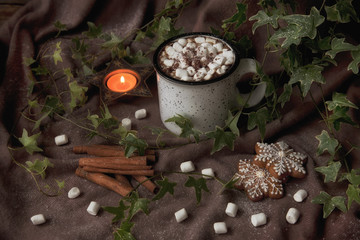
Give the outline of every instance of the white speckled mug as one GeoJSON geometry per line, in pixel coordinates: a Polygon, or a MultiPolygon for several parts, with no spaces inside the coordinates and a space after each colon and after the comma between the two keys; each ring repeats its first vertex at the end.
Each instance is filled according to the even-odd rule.
{"type": "MultiPolygon", "coordinates": [[[[240,59],[236,50],[227,42],[209,33],[187,33],[167,40],[159,46],[155,52],[153,59],[153,64],[157,74],[157,82],[159,102],[159,106],[161,119],[166,128],[177,135],[181,134],[181,130],[174,122],[166,122],[166,120],[179,114],[191,120],[195,129],[205,132],[214,130],[216,126],[224,126],[228,115],[228,110],[236,106],[236,97],[239,91],[236,85],[245,74],[250,73],[256,73],[256,61],[252,59],[240,59]],[[158,56],[164,47],[175,40],[186,37],[196,37],[198,36],[209,36],[221,41],[229,47],[235,54],[235,59],[233,64],[223,75],[204,81],[183,81],[167,75],[162,70],[158,62],[158,56]]],[[[265,94],[266,84],[261,84],[255,88],[247,103],[248,108],[254,106],[260,102],[265,94]]],[[[244,99],[248,98],[249,94],[241,94],[244,99]]]]}

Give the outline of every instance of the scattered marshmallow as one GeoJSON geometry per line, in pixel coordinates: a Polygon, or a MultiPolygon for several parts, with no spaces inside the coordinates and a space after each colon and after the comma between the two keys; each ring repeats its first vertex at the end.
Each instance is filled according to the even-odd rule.
{"type": "Polygon", "coordinates": [[[185,161],[187,162],[182,162],[180,166],[181,171],[184,172],[191,172],[195,170],[195,167],[192,161],[185,161]]]}
{"type": "Polygon", "coordinates": [[[68,143],[68,139],[67,135],[63,134],[61,135],[59,135],[55,137],[55,144],[59,146],[62,145],[66,144],[68,143]]]}
{"type": "Polygon", "coordinates": [[[135,118],[138,119],[142,119],[146,117],[147,115],[146,109],[140,109],[136,111],[135,114],[135,118]]]}
{"type": "Polygon", "coordinates": [[[225,212],[228,216],[233,217],[235,217],[237,213],[238,209],[238,206],[236,204],[229,202],[227,205],[225,212]]]}
{"type": "Polygon", "coordinates": [[[132,130],[131,129],[131,125],[132,125],[131,119],[127,118],[123,118],[121,122],[123,127],[128,131],[132,130]]]}
{"type": "Polygon", "coordinates": [[[286,215],[286,219],[288,223],[293,224],[295,224],[298,220],[300,216],[300,211],[298,209],[294,208],[290,208],[287,213],[286,215]]]}
{"type": "Polygon", "coordinates": [[[227,233],[227,227],[225,222],[215,222],[213,226],[216,234],[223,234],[227,233]]]}
{"type": "Polygon", "coordinates": [[[205,38],[203,37],[197,37],[194,39],[196,43],[204,43],[205,42],[205,38]]]}
{"type": "Polygon", "coordinates": [[[87,212],[92,215],[95,216],[96,216],[100,208],[100,204],[94,201],[91,201],[87,209],[87,212]]]}
{"type": "Polygon", "coordinates": [[[178,38],[178,43],[183,47],[187,44],[187,40],[183,38],[179,39],[178,38]]]}
{"type": "Polygon", "coordinates": [[[30,219],[33,224],[34,225],[38,225],[42,224],[46,222],[46,220],[43,214],[39,214],[32,216],[30,219]]]}
{"type": "Polygon", "coordinates": [[[78,187],[74,187],[70,189],[68,193],[68,198],[73,199],[79,196],[80,195],[80,191],[78,187]]]}
{"type": "Polygon", "coordinates": [[[183,208],[181,209],[176,212],[175,211],[175,216],[176,220],[178,223],[183,221],[188,218],[188,216],[187,212],[185,208],[183,208]]]}
{"type": "Polygon", "coordinates": [[[306,190],[302,189],[298,190],[293,196],[293,199],[297,202],[303,202],[304,199],[307,198],[308,194],[306,190]]]}
{"type": "Polygon", "coordinates": [[[212,168],[206,168],[204,169],[200,172],[204,175],[208,175],[207,176],[203,176],[203,178],[208,179],[210,179],[214,177],[215,176],[214,172],[212,168]]]}
{"type": "Polygon", "coordinates": [[[265,214],[263,213],[257,213],[259,214],[255,214],[251,216],[251,223],[256,227],[264,225],[267,223],[267,218],[265,214]]]}

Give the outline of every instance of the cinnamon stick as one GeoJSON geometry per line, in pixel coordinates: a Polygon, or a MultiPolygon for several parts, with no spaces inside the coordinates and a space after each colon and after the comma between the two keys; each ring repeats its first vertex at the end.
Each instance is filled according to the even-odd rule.
{"type": "Polygon", "coordinates": [[[128,158],[122,157],[107,157],[87,158],[80,158],[79,161],[79,166],[89,166],[102,168],[117,169],[121,166],[128,165],[135,165],[146,166],[147,161],[145,156],[139,156],[137,157],[128,158]]]}
{"type": "Polygon", "coordinates": [[[143,169],[137,170],[122,170],[106,168],[101,168],[89,166],[83,166],[83,169],[88,172],[101,173],[110,173],[124,175],[136,175],[153,176],[154,174],[154,170],[141,170],[143,169]]]}
{"type": "Polygon", "coordinates": [[[121,184],[119,185],[126,186],[127,189],[132,189],[133,191],[133,188],[129,181],[126,177],[122,175],[116,174],[115,177],[115,179],[121,184]]]}
{"type": "Polygon", "coordinates": [[[151,192],[154,193],[157,188],[156,184],[155,184],[145,176],[137,175],[133,175],[132,177],[138,182],[146,188],[151,192]]]}
{"type": "Polygon", "coordinates": [[[79,167],[75,170],[75,174],[92,182],[104,187],[117,193],[123,196],[125,196],[129,194],[133,189],[130,185],[130,187],[125,183],[121,183],[113,178],[106,175],[102,173],[90,173],[79,167]]]}

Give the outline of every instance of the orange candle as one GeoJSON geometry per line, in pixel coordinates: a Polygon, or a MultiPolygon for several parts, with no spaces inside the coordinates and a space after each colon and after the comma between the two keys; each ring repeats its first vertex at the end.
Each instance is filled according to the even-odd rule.
{"type": "Polygon", "coordinates": [[[112,72],[108,74],[105,78],[105,84],[108,89],[115,92],[127,92],[133,89],[134,89],[137,84],[140,77],[137,73],[131,70],[127,69],[120,69],[112,72]]]}

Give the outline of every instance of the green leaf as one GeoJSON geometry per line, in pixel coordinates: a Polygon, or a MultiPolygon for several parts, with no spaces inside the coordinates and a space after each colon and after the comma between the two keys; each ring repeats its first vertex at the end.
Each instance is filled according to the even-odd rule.
{"type": "Polygon", "coordinates": [[[186,187],[194,187],[195,191],[196,199],[197,199],[197,203],[198,205],[201,201],[202,195],[202,191],[210,192],[209,191],[209,189],[207,187],[205,178],[202,178],[202,177],[198,179],[193,178],[192,176],[188,176],[188,179],[185,184],[186,187]]]}
{"type": "Polygon", "coordinates": [[[230,189],[234,189],[235,183],[239,181],[239,178],[233,178],[235,177],[231,178],[228,182],[223,185],[221,191],[220,189],[220,193],[224,192],[226,190],[230,189]]]}
{"type": "Polygon", "coordinates": [[[285,104],[285,103],[289,101],[292,94],[292,86],[288,84],[285,83],[283,87],[284,87],[284,89],[280,96],[279,95],[278,102],[281,103],[281,107],[283,108],[285,104]]]}
{"type": "Polygon", "coordinates": [[[316,138],[319,142],[319,144],[317,150],[317,154],[320,155],[327,151],[333,156],[335,155],[336,149],[339,144],[337,140],[335,138],[331,138],[326,130],[322,130],[321,134],[316,136],[316,138]]]}
{"type": "Polygon", "coordinates": [[[360,49],[359,45],[357,46],[355,46],[349,43],[344,42],[345,40],[345,38],[334,38],[331,42],[331,50],[327,51],[326,54],[332,58],[336,58],[335,57],[339,52],[350,51],[359,51],[360,49]]]}
{"type": "Polygon", "coordinates": [[[92,22],[87,22],[88,27],[88,31],[82,33],[85,34],[87,37],[92,38],[96,38],[101,37],[102,33],[102,27],[101,25],[97,26],[92,22]]]}
{"type": "Polygon", "coordinates": [[[65,185],[65,181],[60,181],[55,179],[56,182],[58,187],[58,191],[62,191],[60,190],[64,189],[65,185]]]}
{"type": "Polygon", "coordinates": [[[67,78],[67,82],[70,82],[71,79],[75,77],[73,75],[70,68],[65,68],[63,71],[65,75],[67,78]]]}
{"type": "Polygon", "coordinates": [[[316,82],[324,84],[325,83],[325,79],[322,74],[323,68],[322,66],[316,65],[306,65],[295,69],[290,78],[289,83],[290,85],[294,84],[298,82],[300,83],[300,87],[303,95],[305,97],[310,89],[312,82],[316,82]]]}
{"type": "Polygon", "coordinates": [[[327,20],[342,23],[347,23],[351,21],[351,19],[356,20],[354,21],[359,21],[355,10],[352,4],[352,0],[337,0],[337,3],[331,6],[325,6],[325,8],[327,15],[327,20]]]}
{"type": "Polygon", "coordinates": [[[322,173],[325,177],[324,181],[325,183],[332,182],[336,182],[336,181],[338,174],[339,171],[341,167],[341,162],[332,162],[327,166],[319,167],[315,168],[316,171],[322,173]]]}
{"type": "Polygon", "coordinates": [[[199,142],[201,132],[195,129],[193,129],[193,125],[190,120],[179,114],[177,114],[177,115],[173,117],[166,120],[164,121],[167,122],[174,122],[175,124],[181,128],[181,132],[179,136],[182,137],[187,138],[191,138],[189,137],[193,136],[196,142],[199,142]]]}
{"type": "Polygon", "coordinates": [[[45,103],[41,111],[41,112],[46,113],[48,113],[49,116],[52,117],[54,113],[62,114],[64,111],[64,107],[60,99],[54,96],[48,95],[46,98],[45,103]]]}
{"type": "Polygon", "coordinates": [[[351,51],[351,55],[353,59],[353,61],[349,64],[347,69],[352,71],[354,74],[358,74],[359,70],[360,56],[360,50],[356,51],[351,51]]]}
{"type": "Polygon", "coordinates": [[[50,71],[47,68],[40,65],[39,66],[32,68],[31,67],[31,71],[35,73],[35,75],[40,76],[42,76],[49,75],[50,71]]]}
{"type": "Polygon", "coordinates": [[[29,170],[34,173],[41,176],[44,179],[46,176],[46,172],[45,172],[48,167],[54,167],[54,166],[46,157],[42,160],[37,159],[32,162],[33,161],[27,161],[25,162],[27,166],[28,170],[29,170]]]}
{"type": "Polygon", "coordinates": [[[32,130],[33,131],[40,127],[41,122],[47,117],[49,116],[50,112],[46,112],[48,113],[43,114],[40,118],[36,120],[32,130]]]}
{"type": "Polygon", "coordinates": [[[129,210],[127,219],[130,220],[132,219],[134,215],[140,211],[144,212],[147,216],[149,213],[148,205],[150,202],[150,200],[145,198],[140,198],[137,192],[135,191],[133,191],[130,196],[123,198],[131,204],[129,210]]]}
{"type": "Polygon", "coordinates": [[[57,42],[55,51],[54,52],[52,56],[52,57],[54,61],[54,62],[56,66],[58,62],[63,62],[63,60],[61,56],[61,54],[62,50],[60,46],[61,45],[61,41],[57,42]]]}
{"type": "Polygon", "coordinates": [[[228,111],[228,117],[225,123],[226,123],[226,125],[231,131],[235,136],[240,136],[240,133],[237,125],[239,120],[240,115],[241,115],[239,111],[234,117],[231,112],[232,111],[228,111]]]}
{"type": "Polygon", "coordinates": [[[333,124],[334,128],[338,131],[340,130],[340,124],[343,123],[347,123],[354,126],[356,125],[356,123],[352,121],[351,117],[347,115],[347,113],[349,109],[346,107],[336,107],[333,111],[331,115],[329,116],[327,120],[328,122],[333,124]]]}
{"type": "Polygon", "coordinates": [[[168,178],[164,177],[163,180],[159,180],[155,181],[156,184],[160,186],[159,192],[158,192],[152,200],[154,200],[152,201],[158,200],[164,197],[166,193],[168,193],[172,195],[174,194],[174,187],[178,184],[174,182],[170,182],[169,183],[168,178]]]}
{"type": "Polygon", "coordinates": [[[29,66],[36,62],[36,60],[32,58],[29,58],[23,57],[23,62],[22,62],[25,66],[29,66]]]}
{"type": "Polygon", "coordinates": [[[251,130],[257,126],[259,130],[262,141],[265,137],[266,129],[266,123],[271,120],[271,117],[269,111],[266,107],[263,107],[255,112],[251,112],[249,115],[248,122],[248,127],[247,125],[248,130],[251,130]]]}
{"type": "Polygon", "coordinates": [[[358,170],[360,169],[352,169],[350,173],[347,173],[346,177],[351,184],[357,187],[360,185],[360,172],[358,170]],[[358,174],[359,172],[359,176],[358,174]]]}
{"type": "Polygon", "coordinates": [[[346,98],[346,94],[342,93],[340,93],[334,92],[332,96],[332,101],[326,101],[327,107],[329,111],[331,111],[335,109],[337,107],[349,107],[357,109],[359,108],[353,103],[346,98]]]}
{"type": "Polygon", "coordinates": [[[54,23],[54,27],[58,30],[58,32],[55,37],[55,38],[59,36],[62,31],[66,31],[67,29],[67,28],[66,24],[63,24],[58,20],[54,23]]]}
{"type": "Polygon", "coordinates": [[[125,211],[130,207],[125,205],[123,200],[120,200],[119,203],[120,204],[116,207],[106,206],[102,207],[105,211],[115,215],[113,219],[112,218],[112,223],[115,223],[120,221],[124,219],[125,217],[125,211]]]}
{"type": "Polygon", "coordinates": [[[85,87],[78,85],[79,84],[75,81],[73,81],[69,83],[69,87],[71,96],[71,101],[69,105],[72,111],[75,107],[84,105],[87,99],[87,96],[85,95],[86,91],[87,93],[88,87],[85,87]]]}
{"type": "Polygon", "coordinates": [[[121,125],[123,124],[119,124],[118,128],[113,130],[112,133],[119,135],[121,139],[124,139],[128,133],[129,132],[126,128],[121,125]]]}
{"type": "Polygon", "coordinates": [[[133,227],[134,223],[127,221],[123,221],[120,226],[120,228],[116,229],[114,233],[114,239],[117,240],[136,240],[132,234],[131,233],[131,228],[133,227]]]}
{"type": "Polygon", "coordinates": [[[27,152],[32,155],[34,151],[35,152],[42,152],[43,150],[37,146],[37,141],[36,141],[38,137],[39,137],[41,133],[40,132],[31,136],[29,136],[27,131],[24,127],[23,129],[22,136],[19,140],[22,144],[27,152]]]}
{"type": "Polygon", "coordinates": [[[360,188],[351,184],[349,184],[347,189],[346,193],[348,197],[348,204],[347,206],[349,210],[351,206],[353,201],[356,201],[359,205],[360,203],[360,188]]]}
{"type": "Polygon", "coordinates": [[[331,196],[327,193],[323,191],[321,191],[319,195],[315,197],[312,201],[312,203],[318,204],[322,204],[323,206],[323,218],[327,218],[333,211],[335,208],[335,207],[339,209],[343,212],[345,212],[347,211],[345,203],[345,198],[341,196],[337,196],[333,197],[331,196]]]}
{"type": "Polygon", "coordinates": [[[249,18],[249,21],[253,21],[255,20],[257,21],[253,24],[252,29],[253,34],[254,34],[257,28],[261,26],[269,24],[274,28],[278,28],[278,20],[280,16],[276,14],[270,16],[265,12],[262,10],[260,10],[254,15],[249,18]]]}
{"type": "Polygon", "coordinates": [[[218,151],[219,151],[226,146],[230,148],[232,151],[234,148],[234,142],[236,138],[235,134],[233,132],[223,131],[225,130],[218,126],[216,126],[216,130],[211,132],[207,132],[206,135],[207,137],[215,139],[214,140],[214,142],[213,147],[211,153],[212,154],[218,151]]]}
{"type": "Polygon", "coordinates": [[[101,122],[99,116],[96,114],[90,115],[90,113],[88,113],[87,119],[91,121],[93,128],[96,129],[100,126],[101,122]]]}
{"type": "Polygon", "coordinates": [[[235,24],[235,28],[237,28],[243,23],[246,21],[246,15],[247,5],[242,3],[236,3],[237,12],[232,16],[231,17],[224,20],[223,21],[224,24],[235,24]]]}
{"type": "Polygon", "coordinates": [[[102,123],[105,129],[109,129],[115,127],[117,127],[119,123],[117,119],[111,114],[109,109],[105,104],[103,108],[101,108],[102,118],[102,123]]]}
{"type": "Polygon", "coordinates": [[[145,140],[140,139],[132,133],[130,133],[124,138],[126,139],[121,140],[120,143],[125,145],[125,156],[128,157],[132,155],[136,150],[138,151],[139,155],[143,155],[145,154],[145,150],[148,146],[148,145],[145,140]]]}
{"type": "Polygon", "coordinates": [[[151,60],[147,57],[144,54],[141,50],[137,51],[135,54],[131,55],[129,46],[126,48],[127,54],[124,58],[128,63],[133,64],[147,64],[151,63],[151,60]]]}

